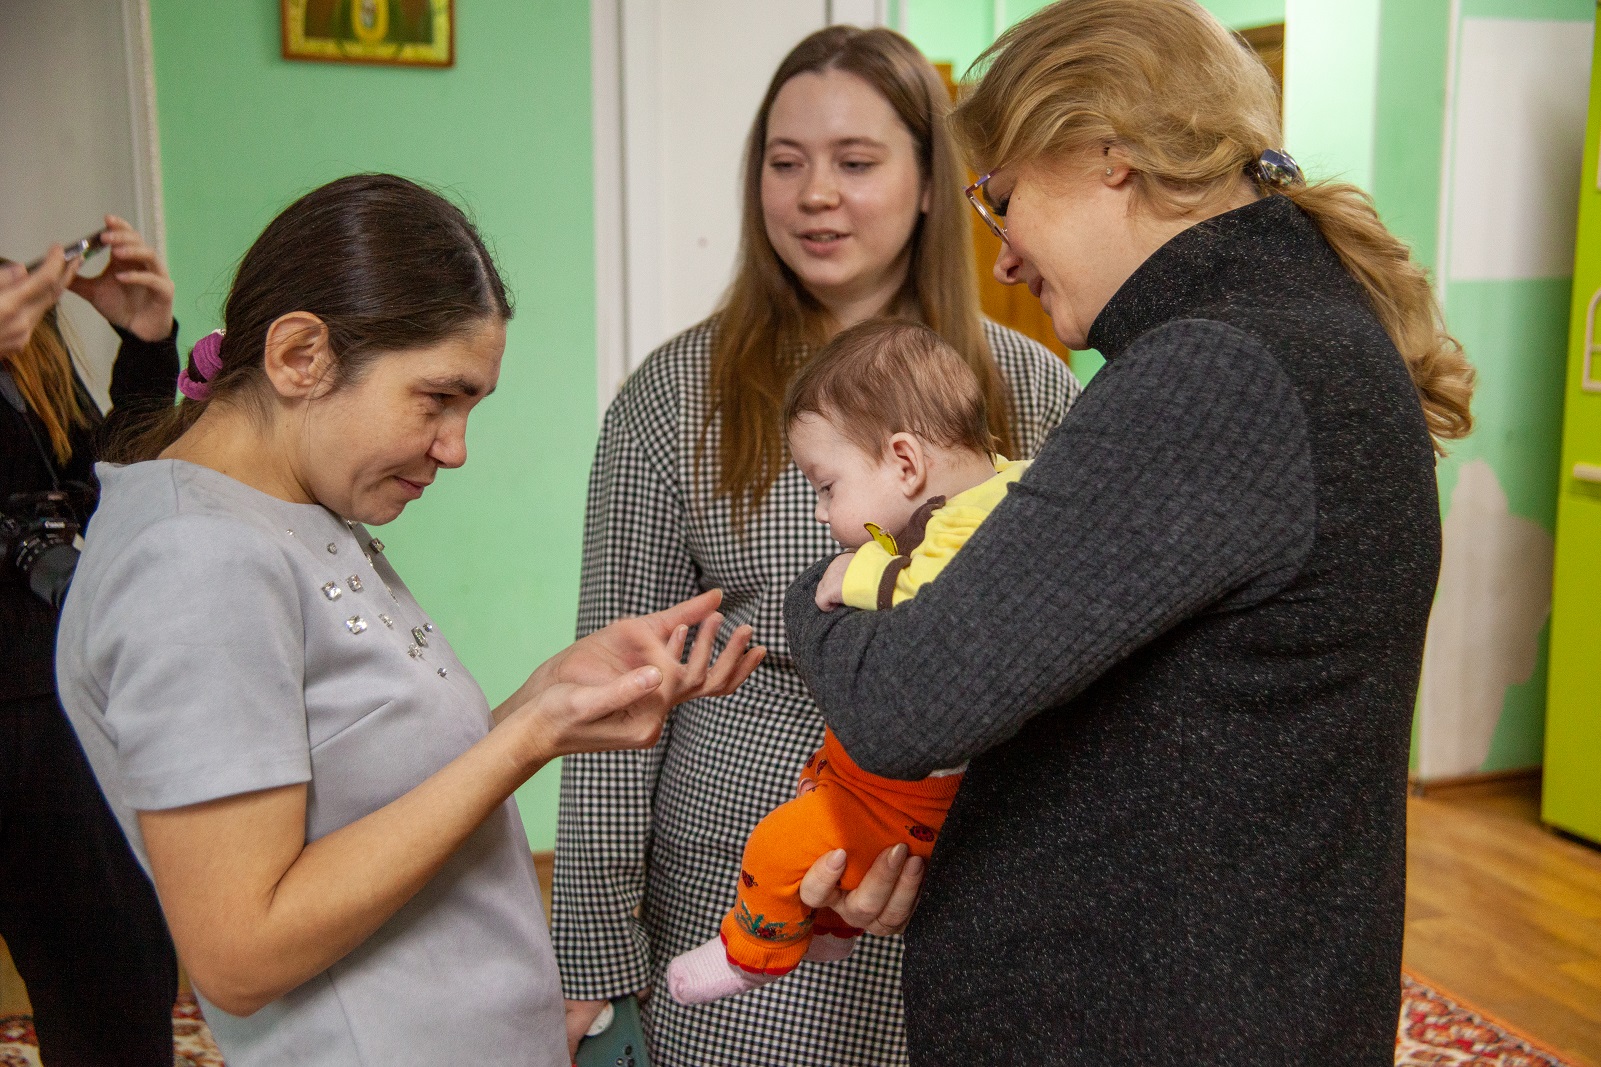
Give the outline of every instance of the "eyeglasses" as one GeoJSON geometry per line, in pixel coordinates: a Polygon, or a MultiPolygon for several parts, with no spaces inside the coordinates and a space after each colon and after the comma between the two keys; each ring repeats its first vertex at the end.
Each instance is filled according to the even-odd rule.
{"type": "Polygon", "coordinates": [[[998,204],[991,200],[989,192],[985,187],[994,175],[992,171],[965,188],[964,193],[988,228],[1002,241],[1006,241],[1007,236],[1003,220],[1007,210],[1007,200],[998,204]]]}

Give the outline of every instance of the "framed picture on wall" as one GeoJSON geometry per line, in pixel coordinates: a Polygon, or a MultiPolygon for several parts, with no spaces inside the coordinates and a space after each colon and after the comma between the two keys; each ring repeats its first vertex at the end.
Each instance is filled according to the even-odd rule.
{"type": "Polygon", "coordinates": [[[437,67],[449,67],[454,65],[454,0],[280,0],[282,21],[282,52],[285,59],[437,67]]]}

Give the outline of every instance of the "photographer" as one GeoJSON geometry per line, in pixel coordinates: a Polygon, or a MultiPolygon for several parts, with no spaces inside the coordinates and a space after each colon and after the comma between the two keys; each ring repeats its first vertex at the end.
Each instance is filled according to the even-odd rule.
{"type": "Polygon", "coordinates": [[[171,1010],[176,991],[176,959],[153,889],[137,863],[89,768],[55,693],[54,648],[59,606],[77,554],[71,543],[93,509],[96,444],[121,420],[156,406],[171,406],[179,369],[171,281],[156,254],[126,221],[109,215],[100,240],[111,255],[108,267],[96,278],[76,277],[79,262],[54,249],[31,274],[0,260],[0,545],[0,630],[6,642],[5,669],[0,672],[0,930],[29,992],[42,1061],[48,1067],[83,1064],[171,1066],[171,1010]],[[109,384],[113,413],[103,419],[77,373],[60,328],[56,301],[65,287],[85,298],[116,330],[122,341],[109,384]]]}

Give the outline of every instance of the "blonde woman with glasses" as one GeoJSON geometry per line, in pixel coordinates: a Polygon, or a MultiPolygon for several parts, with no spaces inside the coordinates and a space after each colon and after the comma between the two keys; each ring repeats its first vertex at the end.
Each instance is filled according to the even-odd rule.
{"type": "MultiPolygon", "coordinates": [[[[983,320],[979,312],[962,172],[944,120],[949,101],[936,71],[910,43],[890,30],[832,27],[804,39],[780,64],[752,125],[744,168],[742,245],[736,276],[718,314],[661,346],[629,381],[608,411],[591,476],[579,618],[580,633],[716,586],[731,621],[750,624],[768,656],[739,693],[683,705],[650,752],[572,757],[564,762],[552,925],[575,1043],[606,1000],[655,986],[671,958],[711,938],[730,903],[745,840],[762,815],[795,794],[797,774],[823,738],[823,721],[788,654],[780,613],[784,590],[808,565],[834,551],[827,528],[813,518],[814,494],[781,445],[782,401],[790,378],[834,333],[867,319],[890,315],[923,321],[949,342],[978,374],[1004,455],[1028,458],[1065,414],[1077,388],[1065,365],[1041,346],[983,320]]],[[[788,980],[744,997],[690,1008],[662,994],[648,1000],[646,1021],[659,1067],[808,1067],[905,1064],[898,937],[870,937],[849,961],[802,965],[788,980]]],[[[869,879],[843,909],[876,934],[897,932],[922,868],[902,850],[881,857],[882,880],[869,879]]]]}
{"type": "Polygon", "coordinates": [[[1281,146],[1275,87],[1256,57],[1193,0],[1060,0],[1007,31],[980,60],[982,75],[954,114],[956,132],[984,177],[971,192],[1004,243],[994,273],[1037,294],[1066,345],[1097,347],[1109,362],[1022,478],[941,577],[891,612],[819,611],[813,601],[821,564],[794,586],[785,606],[790,651],[845,749],[869,772],[908,780],[970,760],[907,934],[905,998],[913,1064],[1387,1065],[1393,1062],[1404,908],[1406,776],[1411,715],[1441,547],[1434,460],[1444,442],[1467,434],[1473,373],[1442,323],[1425,275],[1355,187],[1305,180],[1281,146]]]}

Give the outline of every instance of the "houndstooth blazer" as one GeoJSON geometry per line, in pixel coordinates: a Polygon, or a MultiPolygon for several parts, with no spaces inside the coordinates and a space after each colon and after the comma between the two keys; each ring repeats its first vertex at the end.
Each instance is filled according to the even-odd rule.
{"type": "MultiPolygon", "coordinates": [[[[568,756],[563,764],[553,892],[553,938],[567,998],[613,998],[655,984],[672,957],[711,938],[730,904],[746,838],[760,817],[792,796],[798,770],[822,741],[823,721],[790,660],[782,622],[783,593],[806,566],[839,549],[813,515],[814,493],[793,463],[785,469],[742,538],[732,530],[728,501],[714,499],[715,469],[696,461],[716,322],[712,318],[658,348],[625,384],[606,414],[589,484],[578,623],[580,637],[620,617],[652,612],[711,588],[722,588],[726,630],[748,622],[768,656],[741,688],[727,697],[685,703],[672,714],[660,742],[650,750],[568,756]]],[[[745,995],[690,1008],[659,995],[648,1002],[646,1019],[656,1067],[883,1067],[906,1062],[900,987],[901,939],[867,937],[844,963],[805,963],[783,980],[745,995]]],[[[1033,455],[1073,402],[1080,387],[1061,360],[1022,335],[987,322],[984,327],[1011,396],[1018,458],[1033,455]]],[[[718,441],[714,422],[703,454],[715,459],[718,441]]]]}

